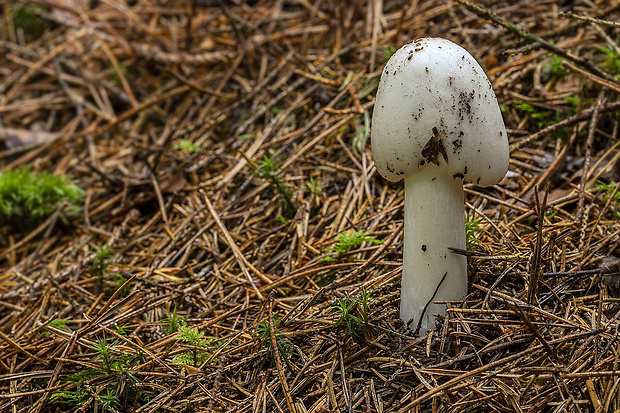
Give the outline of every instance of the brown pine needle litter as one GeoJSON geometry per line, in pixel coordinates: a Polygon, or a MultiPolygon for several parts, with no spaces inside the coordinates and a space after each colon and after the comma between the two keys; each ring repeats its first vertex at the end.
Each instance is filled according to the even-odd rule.
{"type": "MultiPolygon", "coordinates": [[[[620,410],[620,200],[617,183],[620,179],[620,4],[616,1],[426,1],[214,0],[161,1],[97,0],[36,0],[3,2],[0,16],[0,173],[23,167],[62,175],[84,190],[79,213],[69,217],[67,201],[31,228],[10,221],[0,228],[0,411],[13,412],[427,412],[614,412],[620,410]],[[492,188],[465,187],[468,236],[468,256],[469,294],[465,302],[453,302],[430,334],[419,338],[398,319],[402,255],[403,185],[387,183],[375,172],[369,138],[375,91],[385,61],[405,42],[421,37],[444,37],[464,46],[485,66],[501,105],[512,149],[507,178],[492,188]]],[[[0,213],[7,201],[0,184],[0,213]]]]}

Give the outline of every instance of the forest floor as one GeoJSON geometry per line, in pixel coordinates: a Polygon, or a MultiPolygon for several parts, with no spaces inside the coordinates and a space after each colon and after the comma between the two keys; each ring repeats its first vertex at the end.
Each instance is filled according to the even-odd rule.
{"type": "MultiPolygon", "coordinates": [[[[38,195],[32,189],[25,205],[0,220],[0,412],[207,412],[491,412],[617,412],[620,408],[620,219],[620,135],[620,3],[616,1],[483,1],[477,5],[449,0],[410,1],[240,0],[224,1],[35,0],[4,2],[0,30],[0,171],[48,172],[68,177],[79,188],[77,198],[54,202],[38,220],[28,215],[38,195]],[[374,169],[369,136],[375,93],[384,64],[398,47],[419,37],[445,37],[463,46],[483,65],[495,89],[507,129],[511,155],[509,172],[501,183],[488,188],[465,184],[469,293],[465,301],[448,303],[447,315],[437,317],[436,329],[420,337],[399,320],[404,185],[385,181],[374,169]]],[[[0,202],[10,200],[0,182],[0,202]]]]}

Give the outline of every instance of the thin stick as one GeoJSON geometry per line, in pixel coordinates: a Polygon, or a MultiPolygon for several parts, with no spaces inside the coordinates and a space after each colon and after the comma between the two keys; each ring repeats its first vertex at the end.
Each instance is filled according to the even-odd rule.
{"type": "MultiPolygon", "coordinates": [[[[226,240],[234,255],[238,264],[246,278],[252,287],[257,297],[262,301],[264,298],[259,289],[258,289],[247,268],[250,267],[254,269],[255,273],[260,274],[245,258],[241,252],[225,226],[219,217],[217,212],[206,194],[202,194],[209,211],[226,240]]],[[[269,279],[263,276],[261,279],[269,279]]]]}
{"type": "Polygon", "coordinates": [[[464,0],[456,0],[456,2],[461,4],[481,17],[487,18],[494,23],[503,27],[518,36],[526,39],[532,42],[540,44],[544,49],[570,60],[580,65],[592,73],[613,83],[618,84],[618,81],[611,75],[602,71],[588,61],[584,60],[536,35],[529,32],[525,29],[500,17],[488,9],[478,4],[474,4],[464,0]]]}
{"type": "Polygon", "coordinates": [[[272,346],[272,355],[275,362],[284,396],[290,413],[296,413],[295,405],[294,405],[282,366],[280,359],[281,356],[277,342],[273,320],[273,307],[274,297],[273,292],[269,295],[268,314],[268,321],[270,329],[270,338],[272,346]]]}
{"type": "Polygon", "coordinates": [[[582,215],[583,211],[585,187],[588,177],[591,160],[591,149],[601,106],[601,105],[606,89],[603,88],[598,96],[594,106],[587,139],[585,145],[585,159],[580,182],[578,208],[576,215],[576,219],[579,219],[582,215]]]}

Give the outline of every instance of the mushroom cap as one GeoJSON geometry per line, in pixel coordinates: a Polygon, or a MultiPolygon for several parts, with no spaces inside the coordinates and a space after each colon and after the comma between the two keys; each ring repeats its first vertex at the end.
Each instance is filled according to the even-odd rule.
{"type": "Polygon", "coordinates": [[[371,136],[373,157],[378,172],[389,181],[398,181],[422,168],[438,168],[454,177],[485,186],[496,184],[504,177],[508,169],[509,151],[506,130],[493,88],[484,71],[476,61],[466,50],[450,41],[438,38],[422,38],[406,44],[393,54],[384,68],[378,88],[373,114],[371,136]]]}

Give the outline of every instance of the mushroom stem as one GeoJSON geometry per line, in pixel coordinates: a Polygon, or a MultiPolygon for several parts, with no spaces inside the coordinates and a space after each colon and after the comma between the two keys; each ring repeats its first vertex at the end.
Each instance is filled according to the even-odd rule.
{"type": "Polygon", "coordinates": [[[456,301],[464,299],[467,293],[467,270],[466,257],[451,252],[448,247],[465,249],[464,195],[462,181],[440,171],[433,165],[428,165],[405,179],[404,242],[400,316],[414,330],[420,325],[419,334],[423,335],[435,326],[433,314],[446,314],[446,304],[433,304],[432,301],[456,301]]]}

